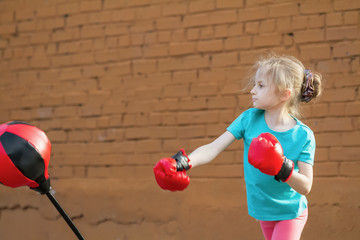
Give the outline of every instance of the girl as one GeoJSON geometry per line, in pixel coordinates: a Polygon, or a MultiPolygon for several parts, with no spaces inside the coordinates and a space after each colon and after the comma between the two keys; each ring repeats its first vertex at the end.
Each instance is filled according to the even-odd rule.
{"type": "Polygon", "coordinates": [[[266,240],[299,239],[307,219],[308,213],[306,195],[310,192],[313,180],[313,167],[315,148],[315,142],[314,135],[311,129],[298,120],[300,103],[309,101],[319,96],[321,92],[321,76],[305,69],[302,63],[294,57],[286,56],[271,56],[257,61],[254,67],[254,73],[250,82],[253,86],[251,92],[253,107],[247,110],[234,120],[224,133],[211,143],[200,147],[187,156],[183,149],[171,158],[161,159],[154,168],[155,177],[161,188],[174,191],[186,188],[190,181],[185,171],[210,162],[236,140],[243,139],[244,143],[244,174],[246,186],[248,209],[249,215],[259,220],[262,231],[266,240]]]}

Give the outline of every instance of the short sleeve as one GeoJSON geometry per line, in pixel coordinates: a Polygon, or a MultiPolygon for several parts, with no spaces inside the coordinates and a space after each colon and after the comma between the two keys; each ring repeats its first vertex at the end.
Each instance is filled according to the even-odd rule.
{"type": "Polygon", "coordinates": [[[238,140],[244,137],[245,130],[247,126],[247,122],[249,121],[250,113],[251,110],[248,110],[244,112],[231,123],[227,129],[227,131],[228,131],[238,140]]]}
{"type": "Polygon", "coordinates": [[[314,160],[316,144],[314,135],[312,132],[308,132],[308,137],[304,145],[301,153],[300,154],[298,161],[301,161],[312,165],[314,164],[314,160]]]}

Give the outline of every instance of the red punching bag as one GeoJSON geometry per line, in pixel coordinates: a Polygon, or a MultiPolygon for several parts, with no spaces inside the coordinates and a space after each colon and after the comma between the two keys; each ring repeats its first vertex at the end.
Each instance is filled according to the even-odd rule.
{"type": "Polygon", "coordinates": [[[79,240],[83,240],[83,237],[69,217],[57,201],[51,192],[50,180],[48,172],[48,168],[51,151],[51,144],[45,133],[41,130],[25,122],[14,121],[0,125],[0,183],[7,186],[15,188],[22,186],[28,186],[32,189],[46,195],[56,208],[73,231],[79,240]]]}
{"type": "Polygon", "coordinates": [[[50,190],[50,183],[48,171],[51,149],[51,144],[45,133],[41,130],[25,122],[13,121],[0,125],[0,182],[5,185],[13,188],[23,186],[27,186],[43,194],[50,190]]]}

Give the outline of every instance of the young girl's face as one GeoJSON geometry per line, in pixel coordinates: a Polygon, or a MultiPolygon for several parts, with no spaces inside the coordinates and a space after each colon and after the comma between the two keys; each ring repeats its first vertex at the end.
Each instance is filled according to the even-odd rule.
{"type": "Polygon", "coordinates": [[[259,109],[268,110],[278,106],[281,103],[279,95],[277,90],[272,80],[268,78],[265,74],[256,74],[254,86],[251,91],[253,106],[254,107],[259,109]]]}

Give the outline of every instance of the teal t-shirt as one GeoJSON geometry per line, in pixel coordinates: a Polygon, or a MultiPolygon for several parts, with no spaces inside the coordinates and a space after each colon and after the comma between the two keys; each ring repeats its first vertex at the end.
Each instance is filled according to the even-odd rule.
{"type": "Polygon", "coordinates": [[[315,140],[314,135],[311,129],[295,118],[297,124],[290,130],[283,132],[277,132],[270,129],[265,121],[264,110],[251,108],[240,115],[227,129],[235,138],[244,140],[244,174],[246,186],[248,211],[250,216],[263,221],[270,221],[287,220],[297,218],[307,207],[307,200],[305,196],[298,193],[286,183],[276,181],[273,176],[267,175],[262,173],[257,169],[248,163],[248,150],[252,139],[263,133],[268,132],[274,135],[279,141],[284,151],[284,155],[289,159],[293,161],[295,166],[293,171],[298,171],[298,161],[300,161],[313,165],[314,161],[315,147],[315,140]]]}

